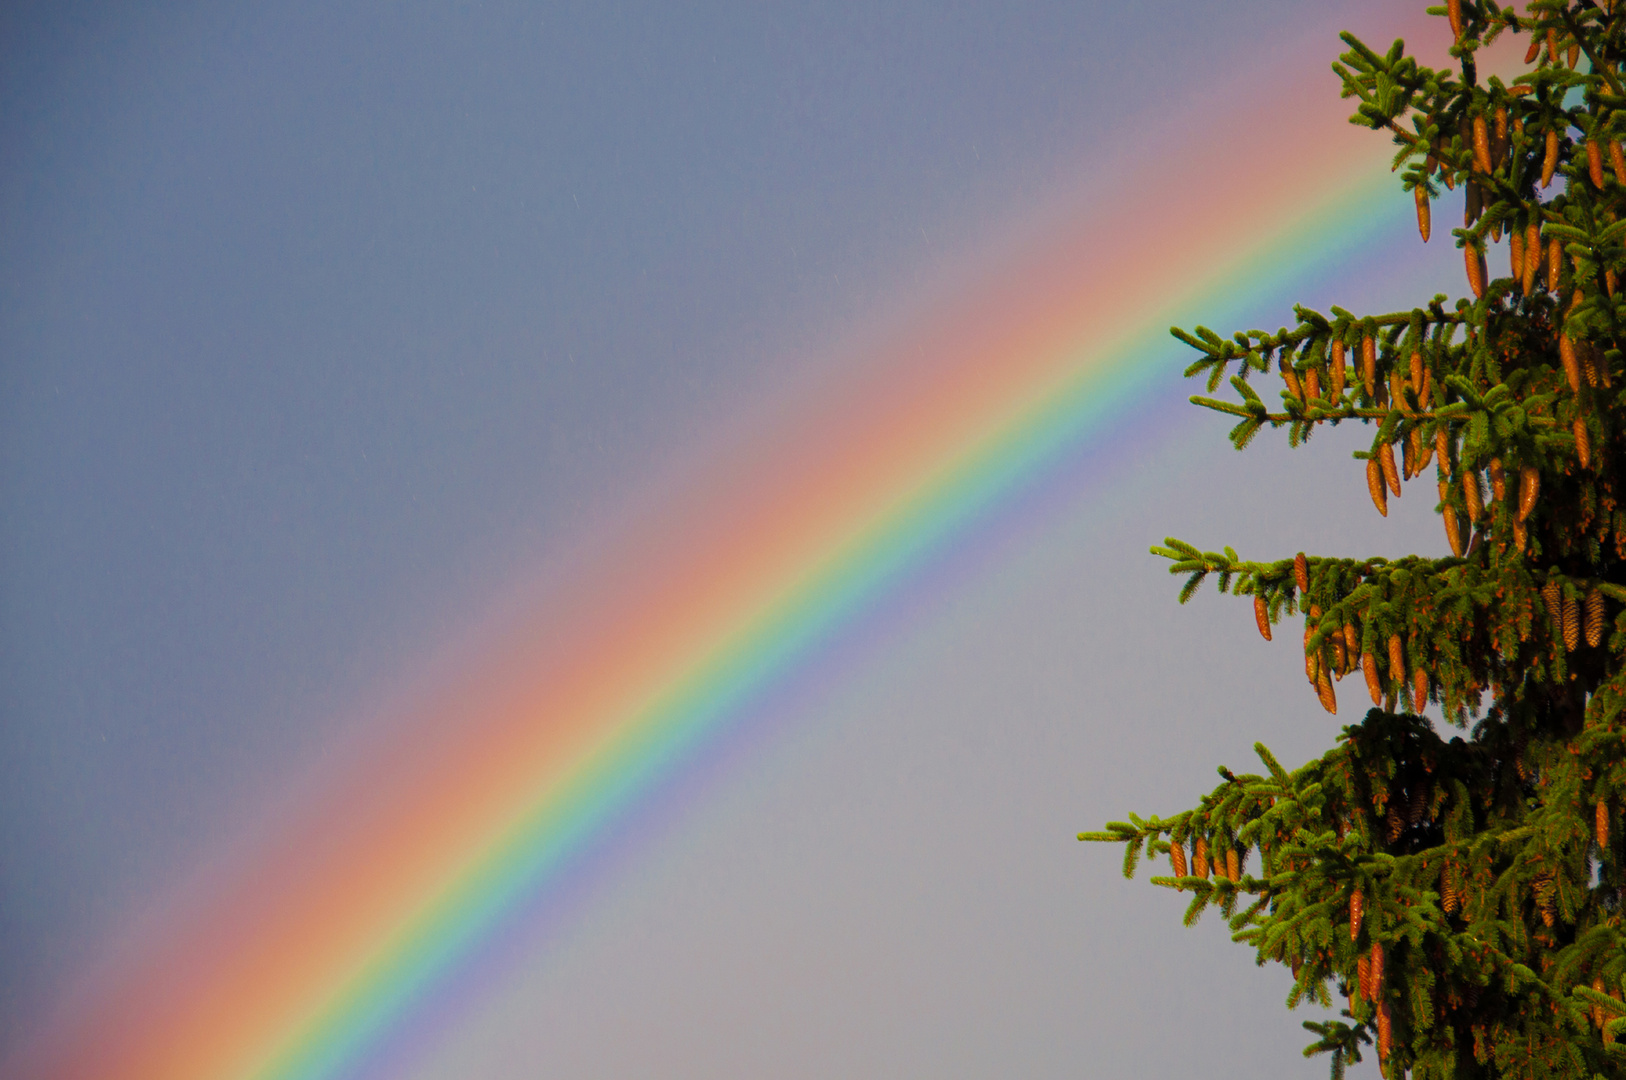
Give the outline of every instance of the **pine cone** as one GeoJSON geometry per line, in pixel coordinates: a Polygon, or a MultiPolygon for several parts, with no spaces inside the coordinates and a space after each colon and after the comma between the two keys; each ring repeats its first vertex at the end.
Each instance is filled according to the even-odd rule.
{"type": "Polygon", "coordinates": [[[1618,183],[1626,188],[1626,156],[1619,141],[1611,140],[1609,144],[1609,154],[1612,168],[1618,183]]]}
{"type": "Polygon", "coordinates": [[[1538,57],[1542,44],[1541,39],[1537,38],[1532,40],[1524,59],[1526,65],[1532,64],[1538,57]]]}
{"type": "MultiPolygon", "coordinates": [[[[1598,1005],[1593,1005],[1590,1011],[1592,1020],[1601,1029],[1607,1021],[1603,1008],[1598,1005]]],[[[1595,976],[1591,987],[1594,991],[1601,994],[1605,992],[1605,982],[1601,976],[1595,976]]]]}
{"type": "Polygon", "coordinates": [[[1582,379],[1580,365],[1575,344],[1567,334],[1561,334],[1559,340],[1561,362],[1568,382],[1573,393],[1579,393],[1582,379]]]}
{"type": "Polygon", "coordinates": [[[1318,698],[1322,706],[1328,713],[1336,715],[1337,709],[1335,691],[1325,665],[1321,664],[1317,673],[1317,688],[1318,698]]]}
{"type": "Polygon", "coordinates": [[[1353,657],[1359,653],[1359,635],[1354,623],[1346,623],[1343,628],[1343,642],[1349,656],[1353,657]]]}
{"type": "Polygon", "coordinates": [[[1254,611],[1259,632],[1267,642],[1272,640],[1271,627],[1268,609],[1268,604],[1264,596],[1256,594],[1254,598],[1254,611]]]}
{"type": "Polygon", "coordinates": [[[1389,677],[1390,681],[1403,680],[1405,668],[1402,638],[1397,634],[1392,634],[1388,640],[1389,677]]]}
{"type": "Polygon", "coordinates": [[[1363,385],[1368,398],[1375,399],[1376,391],[1376,341],[1370,336],[1363,336],[1361,347],[1361,360],[1363,385]]]}
{"type": "Polygon", "coordinates": [[[1585,596],[1585,640],[1590,647],[1596,647],[1603,643],[1605,629],[1605,598],[1599,589],[1593,588],[1585,596]]]}
{"type": "Polygon", "coordinates": [[[1402,835],[1406,827],[1404,819],[1392,800],[1388,807],[1385,820],[1388,842],[1393,843],[1402,835]]]}
{"type": "Polygon", "coordinates": [[[1594,186],[1600,190],[1604,187],[1603,157],[1601,148],[1596,138],[1588,138],[1586,145],[1586,152],[1589,176],[1594,186]]]}
{"type": "Polygon", "coordinates": [[[1424,374],[1425,370],[1421,353],[1413,350],[1410,357],[1410,385],[1414,391],[1420,394],[1424,383],[1424,374]]]}
{"type": "Polygon", "coordinates": [[[1377,1010],[1377,1027],[1378,1031],[1377,1046],[1380,1064],[1386,1061],[1392,1051],[1392,1020],[1389,1003],[1385,1001],[1380,1003],[1377,1010]]]}
{"type": "Polygon", "coordinates": [[[1488,175],[1494,171],[1491,155],[1488,126],[1484,115],[1473,117],[1472,132],[1475,166],[1479,171],[1488,175]]]}
{"type": "Polygon", "coordinates": [[[1413,713],[1421,714],[1427,706],[1430,684],[1428,673],[1421,667],[1414,669],[1413,678],[1413,713]]]}
{"type": "Polygon", "coordinates": [[[1364,899],[1361,890],[1357,888],[1352,891],[1349,902],[1350,934],[1351,941],[1357,940],[1363,917],[1364,899]]]}
{"type": "Polygon", "coordinates": [[[1356,992],[1359,1000],[1371,1000],[1373,996],[1371,991],[1370,958],[1365,954],[1360,954],[1357,959],[1357,973],[1356,992]]]}
{"type": "Polygon", "coordinates": [[[1420,183],[1414,190],[1418,228],[1422,241],[1427,243],[1431,234],[1431,224],[1430,201],[1426,187],[1420,183]]]}
{"type": "Polygon", "coordinates": [[[1486,273],[1485,260],[1482,249],[1470,242],[1464,246],[1464,256],[1467,279],[1475,298],[1480,299],[1484,297],[1486,286],[1486,273]]]}
{"type": "Polygon", "coordinates": [[[1345,390],[1347,374],[1346,370],[1345,347],[1342,339],[1333,339],[1331,346],[1331,358],[1330,356],[1332,395],[1335,402],[1341,400],[1345,390]]]}
{"type": "Polygon", "coordinates": [[[1362,657],[1362,667],[1368,689],[1375,707],[1381,707],[1383,698],[1382,689],[1376,658],[1373,653],[1369,652],[1362,657]]]}
{"type": "Polygon", "coordinates": [[[1536,504],[1540,486],[1540,472],[1535,466],[1527,465],[1520,469],[1518,521],[1522,522],[1528,519],[1536,504]]]}
{"type": "Polygon", "coordinates": [[[1462,12],[1461,0],[1447,0],[1447,12],[1453,36],[1455,41],[1460,41],[1463,36],[1465,27],[1462,12]]]}
{"type": "Polygon", "coordinates": [[[1565,596],[1562,605],[1562,629],[1566,650],[1573,652],[1579,647],[1581,638],[1580,613],[1580,606],[1577,600],[1569,596],[1565,596]]]}
{"type": "Polygon", "coordinates": [[[1304,393],[1296,372],[1288,356],[1284,353],[1279,359],[1279,371],[1288,390],[1292,396],[1302,402],[1304,398],[1304,393]]]}
{"type": "Polygon", "coordinates": [[[1440,893],[1442,910],[1449,915],[1458,909],[1456,887],[1457,870],[1453,865],[1448,864],[1442,874],[1440,893]]]}
{"type": "Polygon", "coordinates": [[[1544,607],[1556,633],[1561,633],[1562,627],[1562,589],[1557,580],[1549,580],[1542,588],[1541,593],[1544,607]]]}
{"type": "Polygon", "coordinates": [[[1561,278],[1563,255],[1563,247],[1560,240],[1554,238],[1549,241],[1547,251],[1547,287],[1554,292],[1559,291],[1561,278]]]}
{"type": "MultiPolygon", "coordinates": [[[[1559,150],[1559,132],[1554,128],[1548,128],[1545,139],[1545,150],[1540,185],[1544,188],[1550,185],[1556,168],[1559,150]]],[[[1549,287],[1556,287],[1556,275],[1549,278],[1549,287]]]]}
{"type": "Polygon", "coordinates": [[[1595,833],[1598,846],[1600,851],[1607,852],[1609,845],[1609,827],[1610,823],[1608,806],[1606,800],[1600,799],[1596,802],[1595,813],[1595,833]]]}
{"type": "Polygon", "coordinates": [[[1505,472],[1500,459],[1492,459],[1487,470],[1487,474],[1490,481],[1493,500],[1499,503],[1505,503],[1506,493],[1505,472]]]}
{"type": "Polygon", "coordinates": [[[1173,842],[1170,848],[1170,854],[1171,868],[1173,876],[1180,878],[1187,876],[1187,865],[1185,849],[1183,842],[1173,842]]]}
{"type": "Polygon", "coordinates": [[[1481,491],[1477,470],[1464,470],[1462,474],[1462,486],[1467,513],[1471,523],[1477,523],[1482,513],[1481,491]]]}
{"type": "Polygon", "coordinates": [[[1295,586],[1302,595],[1309,591],[1308,567],[1306,554],[1301,551],[1295,555],[1293,569],[1295,586]]]}
{"type": "Polygon", "coordinates": [[[1532,295],[1536,276],[1540,269],[1542,254],[1538,223],[1532,222],[1526,228],[1524,250],[1525,260],[1520,272],[1523,286],[1522,290],[1525,296],[1532,295]]]}
{"type": "Polygon", "coordinates": [[[1370,997],[1375,1000],[1381,996],[1383,990],[1385,967],[1385,954],[1381,942],[1373,942],[1369,964],[1371,993],[1370,997]]]}
{"type": "Polygon", "coordinates": [[[1589,432],[1584,419],[1578,416],[1573,422],[1572,431],[1576,445],[1578,464],[1584,469],[1589,468],[1590,460],[1590,443],[1589,432]]]}
{"type": "Polygon", "coordinates": [[[1395,460],[1392,443],[1385,443],[1379,447],[1379,460],[1383,477],[1391,493],[1396,497],[1401,496],[1401,482],[1395,460]]]}
{"type": "Polygon", "coordinates": [[[1442,516],[1449,545],[1454,556],[1462,557],[1465,551],[1459,522],[1455,509],[1445,499],[1448,485],[1442,482],[1439,486],[1441,490],[1442,510],[1442,516]]]}
{"type": "Polygon", "coordinates": [[[1304,386],[1307,400],[1315,400],[1322,398],[1322,391],[1319,374],[1319,368],[1312,366],[1305,371],[1304,386]]]}
{"type": "Polygon", "coordinates": [[[1199,837],[1195,842],[1193,853],[1194,871],[1195,875],[1205,880],[1209,879],[1210,873],[1209,863],[1207,855],[1207,843],[1205,838],[1199,837]]]}
{"type": "Polygon", "coordinates": [[[1384,479],[1379,461],[1375,458],[1368,458],[1366,469],[1369,494],[1380,515],[1387,517],[1387,496],[1384,479]]]}
{"type": "Polygon", "coordinates": [[[1510,233],[1509,256],[1509,276],[1513,279],[1515,288],[1520,288],[1526,264],[1524,241],[1524,233],[1516,228],[1511,228],[1510,233]]]}
{"type": "Polygon", "coordinates": [[[1422,821],[1427,811],[1428,795],[1426,787],[1419,785],[1411,791],[1408,808],[1408,824],[1415,825],[1422,821]]]}
{"type": "Polygon", "coordinates": [[[1227,877],[1234,883],[1241,881],[1240,860],[1237,850],[1233,847],[1227,850],[1226,857],[1226,865],[1227,877]]]}
{"type": "Polygon", "coordinates": [[[1451,437],[1448,424],[1441,422],[1436,426],[1435,437],[1435,450],[1441,473],[1449,479],[1452,471],[1451,458],[1451,437]]]}

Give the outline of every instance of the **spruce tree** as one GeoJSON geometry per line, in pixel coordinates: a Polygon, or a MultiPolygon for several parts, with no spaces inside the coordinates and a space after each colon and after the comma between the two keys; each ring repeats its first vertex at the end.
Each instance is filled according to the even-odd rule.
{"type": "Polygon", "coordinates": [[[1341,1019],[1305,1024],[1317,1037],[1305,1054],[1331,1053],[1333,1077],[1374,1050],[1386,1078],[1626,1078],[1626,944],[1620,814],[1626,795],[1626,494],[1616,488],[1626,457],[1626,169],[1626,18],[1592,1],[1534,0],[1522,14],[1490,0],[1453,0],[1445,9],[1453,63],[1438,71],[1417,63],[1398,40],[1383,54],[1350,35],[1336,71],[1357,108],[1351,122],[1391,135],[1404,188],[1414,193],[1424,242],[1441,189],[1465,188],[1466,222],[1454,231],[1472,296],[1379,315],[1297,308],[1294,328],[1223,337],[1205,328],[1173,333],[1200,354],[1186,375],[1206,378],[1210,395],[1228,378],[1238,400],[1193,397],[1195,403],[1239,418],[1230,438],[1239,450],[1267,425],[1298,446],[1318,425],[1360,423],[1375,429],[1370,449],[1357,452],[1378,514],[1406,483],[1437,493],[1448,558],[1287,558],[1259,563],[1170,539],[1154,550],[1185,576],[1182,603],[1212,574],[1221,592],[1251,598],[1258,630],[1268,641],[1278,620],[1302,616],[1304,675],[1327,712],[1364,689],[1375,706],[1322,757],[1289,772],[1260,744],[1261,773],[1219,772],[1224,781],[1193,808],[1168,817],[1132,818],[1079,838],[1125,843],[1127,877],[1142,854],[1168,857],[1171,873],[1151,883],[1192,894],[1187,925],[1213,904],[1227,917],[1235,939],[1294,972],[1289,1008],[1306,1000],[1341,1009],[1341,1019]],[[1529,41],[1523,67],[1510,84],[1478,72],[1477,52],[1507,33],[1529,41]],[[1274,409],[1253,385],[1274,370],[1285,385],[1274,409]],[[1421,714],[1433,702],[1446,723],[1440,730],[1421,714]]]}

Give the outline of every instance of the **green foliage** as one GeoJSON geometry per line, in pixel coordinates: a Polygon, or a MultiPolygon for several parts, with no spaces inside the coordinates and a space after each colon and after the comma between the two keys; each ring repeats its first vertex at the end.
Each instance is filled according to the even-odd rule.
{"type": "Polygon", "coordinates": [[[1295,308],[1295,327],[1222,336],[1205,327],[1172,332],[1200,355],[1186,373],[1235,390],[1236,401],[1199,395],[1193,402],[1238,418],[1230,438],[1240,450],[1268,426],[1298,445],[1320,424],[1361,423],[1373,428],[1371,449],[1360,451],[1369,495],[1385,514],[1387,494],[1432,467],[1452,556],[1355,560],[1303,556],[1258,563],[1170,539],[1154,550],[1183,578],[1182,604],[1213,574],[1221,592],[1253,597],[1261,632],[1293,614],[1303,618],[1305,675],[1323,707],[1337,711],[1336,681],[1358,670],[1375,707],[1324,756],[1289,773],[1260,745],[1263,773],[1224,778],[1196,807],[1167,818],[1131,818],[1079,838],[1124,843],[1126,877],[1144,856],[1169,857],[1175,873],[1151,883],[1191,894],[1186,923],[1217,906],[1236,939],[1295,973],[1288,1003],[1342,1004],[1341,1019],[1304,1025],[1317,1037],[1306,1054],[1330,1053],[1334,1077],[1375,1049],[1385,1076],[1456,1080],[1521,1077],[1573,1080],[1626,1076],[1626,882],[1620,813],[1626,805],[1626,511],[1616,487],[1626,448],[1626,293],[1616,288],[1626,260],[1626,91],[1620,86],[1626,19],[1592,3],[1534,0],[1523,15],[1488,0],[1429,10],[1451,20],[1453,69],[1420,66],[1398,41],[1381,55],[1349,34],[1336,70],[1357,107],[1351,122],[1391,134],[1404,187],[1419,201],[1420,229],[1440,188],[1467,187],[1468,216],[1455,231],[1474,297],[1377,315],[1295,308]],[[1509,32],[1535,43],[1513,84],[1477,78],[1476,50],[1509,32]],[[1483,253],[1507,235],[1509,275],[1490,280],[1483,253]],[[1276,368],[1284,385],[1277,403],[1266,403],[1253,379],[1276,368]],[[1438,702],[1449,738],[1418,713],[1438,702]]]}

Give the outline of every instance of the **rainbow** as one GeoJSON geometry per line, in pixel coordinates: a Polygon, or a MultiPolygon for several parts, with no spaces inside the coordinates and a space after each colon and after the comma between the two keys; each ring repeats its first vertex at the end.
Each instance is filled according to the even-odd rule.
{"type": "Polygon", "coordinates": [[[1246,131],[1213,124],[1205,135],[1163,139],[1161,152],[1128,153],[1117,182],[1085,191],[972,282],[865,350],[852,377],[785,408],[700,474],[676,497],[608,540],[462,675],[423,698],[386,738],[268,840],[222,870],[188,914],[108,976],[21,1071],[56,1078],[312,1078],[354,1075],[402,1033],[428,995],[534,898],[556,888],[576,860],[765,694],[919,567],[1038,478],[1135,420],[1169,384],[1181,351],[1166,336],[1171,322],[1225,325],[1228,315],[1289,299],[1293,280],[1329,267],[1375,231],[1398,236],[1412,211],[1389,172],[1382,140],[1348,126],[1331,77],[1323,72],[1226,113],[1246,116],[1246,131]],[[1310,133],[1287,154],[1240,152],[1255,132],[1310,133]]]}

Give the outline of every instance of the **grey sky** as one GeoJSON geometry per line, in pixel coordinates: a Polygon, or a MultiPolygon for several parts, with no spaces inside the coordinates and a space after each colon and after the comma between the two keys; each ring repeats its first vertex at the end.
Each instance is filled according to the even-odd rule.
{"type": "MultiPolygon", "coordinates": [[[[1171,3],[750,4],[284,3],[269,5],[10,3],[0,17],[0,791],[0,1053],[13,1046],[73,971],[93,963],[118,927],[315,757],[351,713],[531,566],[712,431],[826,361],[832,345],[1095,158],[1132,117],[1179,106],[1328,17],[1301,4],[1171,3]]],[[[1300,1037],[1265,977],[1258,998],[1165,978],[1179,967],[1253,977],[1215,925],[1180,933],[1173,906],[1111,878],[1111,860],[1068,839],[1106,814],[1173,807],[1209,784],[1217,752],[1239,767],[1256,735],[1293,739],[1312,707],[1279,650],[1261,663],[1241,613],[1208,600],[1183,613],[1144,546],[1172,530],[1204,543],[1266,537],[1265,522],[1212,490],[1232,461],[1156,471],[1154,495],[1119,476],[1114,504],[1080,503],[938,605],[925,630],[898,637],[681,814],[670,836],[595,884],[570,943],[541,942],[538,964],[426,1066],[424,1075],[509,1075],[545,1045],[564,1075],[1162,1075],[1144,1062],[1205,1064],[1222,1076],[1289,1068],[1300,1037]],[[1197,692],[1251,688],[1258,679],[1258,724],[1192,717],[1197,692]],[[1150,1003],[1178,1008],[1201,1053],[1173,1046],[1150,1003]],[[1212,662],[1146,660],[1166,632],[1212,662]]],[[[1354,471],[1306,546],[1374,535],[1354,471]]],[[[1321,491],[1300,462],[1264,454],[1273,483],[1321,491]]]]}

